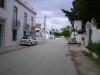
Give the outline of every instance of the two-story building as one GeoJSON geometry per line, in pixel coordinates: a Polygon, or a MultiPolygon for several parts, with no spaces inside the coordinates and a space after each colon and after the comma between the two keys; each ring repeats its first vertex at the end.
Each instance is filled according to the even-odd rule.
{"type": "Polygon", "coordinates": [[[35,27],[36,11],[24,0],[0,0],[0,47],[7,46],[11,46],[19,44],[20,40],[22,37],[23,36],[29,33],[33,35],[34,37],[35,35],[35,27]]]}

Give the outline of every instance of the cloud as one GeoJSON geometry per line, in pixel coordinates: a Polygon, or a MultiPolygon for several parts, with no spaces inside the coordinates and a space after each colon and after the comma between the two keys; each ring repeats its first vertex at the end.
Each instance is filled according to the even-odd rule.
{"type": "Polygon", "coordinates": [[[46,14],[50,16],[53,16],[55,14],[51,11],[41,11],[41,15],[45,15],[46,14]]]}
{"type": "Polygon", "coordinates": [[[32,5],[36,8],[40,10],[58,10],[63,8],[69,10],[72,5],[71,6],[72,0],[26,0],[32,4],[30,5],[32,5]]]}
{"type": "Polygon", "coordinates": [[[37,19],[37,22],[43,22],[45,14],[46,14],[47,18],[48,25],[55,24],[63,25],[61,24],[69,25],[70,23],[67,17],[65,17],[65,14],[60,10],[63,9],[70,10],[70,9],[72,6],[72,1],[74,0],[27,0],[27,2],[28,2],[34,7],[37,12],[37,17],[39,17],[35,19],[37,19]]]}

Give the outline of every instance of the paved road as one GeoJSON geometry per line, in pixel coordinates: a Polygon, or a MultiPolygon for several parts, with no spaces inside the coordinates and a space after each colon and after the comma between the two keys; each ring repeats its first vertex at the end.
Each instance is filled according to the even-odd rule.
{"type": "Polygon", "coordinates": [[[12,52],[6,54],[0,55],[0,75],[77,75],[77,72],[71,59],[70,56],[66,56],[66,53],[69,54],[68,49],[66,43],[66,41],[62,39],[58,39],[60,40],[49,40],[48,42],[34,46],[30,47],[20,50],[12,52]]]}

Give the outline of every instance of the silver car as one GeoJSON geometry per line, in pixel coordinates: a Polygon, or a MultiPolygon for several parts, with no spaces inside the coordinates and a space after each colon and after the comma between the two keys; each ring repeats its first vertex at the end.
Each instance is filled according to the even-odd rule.
{"type": "Polygon", "coordinates": [[[20,41],[20,45],[30,45],[31,46],[32,45],[36,45],[37,44],[37,40],[34,38],[32,37],[34,36],[26,36],[22,37],[22,39],[20,41]]]}
{"type": "Polygon", "coordinates": [[[68,43],[71,44],[76,44],[77,42],[76,38],[74,37],[70,37],[68,43]]]}

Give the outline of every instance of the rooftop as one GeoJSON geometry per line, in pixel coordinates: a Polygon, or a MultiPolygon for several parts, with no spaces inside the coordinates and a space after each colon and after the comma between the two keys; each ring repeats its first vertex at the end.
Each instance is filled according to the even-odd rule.
{"type": "Polygon", "coordinates": [[[37,28],[41,29],[41,23],[36,23],[35,26],[35,28],[37,28]]]}
{"type": "Polygon", "coordinates": [[[34,14],[36,15],[36,10],[30,5],[25,1],[27,0],[15,0],[18,2],[23,6],[33,13],[34,14]]]}

